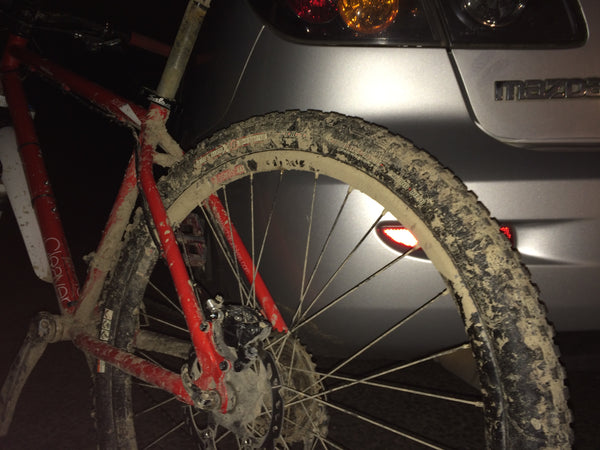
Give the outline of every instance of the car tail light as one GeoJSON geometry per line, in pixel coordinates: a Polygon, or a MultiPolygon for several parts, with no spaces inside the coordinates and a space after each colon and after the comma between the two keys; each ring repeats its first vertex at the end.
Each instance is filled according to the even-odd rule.
{"type": "Polygon", "coordinates": [[[463,4],[462,8],[476,21],[481,24],[490,27],[495,27],[504,26],[517,20],[521,13],[525,10],[526,0],[463,0],[463,4]]]}
{"type": "Polygon", "coordinates": [[[266,22],[285,36],[306,43],[332,45],[370,45],[463,48],[472,47],[495,48],[537,48],[570,47],[584,44],[588,35],[585,20],[578,0],[248,0],[266,22]]]}
{"type": "Polygon", "coordinates": [[[398,13],[399,7],[399,0],[340,0],[338,4],[340,16],[345,24],[350,28],[360,33],[365,33],[369,34],[381,31],[388,27],[395,19],[398,13]]]}
{"type": "Polygon", "coordinates": [[[433,12],[431,0],[249,0],[249,2],[263,19],[286,37],[306,43],[333,45],[381,45],[440,46],[443,41],[443,36],[438,29],[429,25],[436,22],[430,16],[433,12]]]}
{"type": "Polygon", "coordinates": [[[546,48],[581,46],[587,40],[587,29],[580,4],[577,0],[450,0],[438,2],[442,23],[452,47],[459,48],[479,47],[506,48],[546,48]]]}

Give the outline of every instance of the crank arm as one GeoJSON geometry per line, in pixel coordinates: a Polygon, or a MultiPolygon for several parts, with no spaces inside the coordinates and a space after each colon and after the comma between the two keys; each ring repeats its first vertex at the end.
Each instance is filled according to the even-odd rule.
{"type": "Polygon", "coordinates": [[[9,370],[8,375],[0,391],[0,437],[7,434],[14,415],[15,409],[22,390],[29,376],[43,354],[48,343],[57,342],[64,339],[65,331],[68,327],[62,318],[42,311],[30,323],[29,330],[19,351],[9,370]]]}

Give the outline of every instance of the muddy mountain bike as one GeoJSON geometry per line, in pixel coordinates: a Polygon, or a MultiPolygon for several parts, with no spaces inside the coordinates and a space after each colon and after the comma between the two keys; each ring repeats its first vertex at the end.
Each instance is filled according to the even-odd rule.
{"type": "MultiPolygon", "coordinates": [[[[423,151],[379,126],[335,113],[296,111],[269,114],[232,125],[184,152],[166,129],[169,111],[210,1],[190,1],[158,87],[149,95],[150,107],[141,107],[40,56],[28,46],[29,37],[45,21],[60,29],[65,18],[38,11],[30,1],[12,6],[13,28],[2,59],[2,83],[13,125],[2,130],[3,178],[17,216],[35,212],[34,231],[22,227],[38,276],[54,283],[60,314],[40,313],[34,321],[0,393],[0,432],[7,434],[22,386],[49,342],[69,340],[86,354],[94,380],[94,414],[101,448],[484,448],[568,448],[572,440],[563,371],[553,345],[553,334],[526,269],[488,212],[454,175],[423,151]],[[20,77],[27,69],[51,81],[136,133],[137,142],[98,248],[90,259],[86,280],[79,287],[20,77]],[[437,272],[437,283],[423,281],[437,272]]],[[[90,35],[113,39],[101,28],[89,28],[90,35]]],[[[150,50],[159,48],[149,40],[137,40],[150,50]]]]}

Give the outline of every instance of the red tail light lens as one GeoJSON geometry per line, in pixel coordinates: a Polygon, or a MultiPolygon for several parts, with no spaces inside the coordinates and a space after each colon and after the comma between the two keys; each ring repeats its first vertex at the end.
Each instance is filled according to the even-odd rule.
{"type": "Polygon", "coordinates": [[[336,0],[287,0],[290,7],[300,19],[312,24],[326,23],[332,20],[336,15],[337,11],[336,0]]]}

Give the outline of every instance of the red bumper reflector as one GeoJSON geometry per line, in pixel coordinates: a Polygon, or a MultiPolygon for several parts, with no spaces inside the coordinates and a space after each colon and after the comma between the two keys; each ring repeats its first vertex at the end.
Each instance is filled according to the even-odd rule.
{"type": "MultiPolygon", "coordinates": [[[[387,245],[396,251],[405,252],[413,248],[418,248],[419,244],[418,240],[410,230],[404,227],[398,222],[381,222],[376,228],[377,236],[387,245]]],[[[509,240],[514,247],[515,236],[511,227],[507,225],[502,225],[500,228],[500,232],[504,234],[509,240]]]]}
{"type": "Polygon", "coordinates": [[[396,245],[401,245],[405,247],[412,248],[417,247],[418,241],[411,231],[401,226],[390,225],[380,226],[380,231],[383,235],[384,239],[385,240],[396,245]]]}

